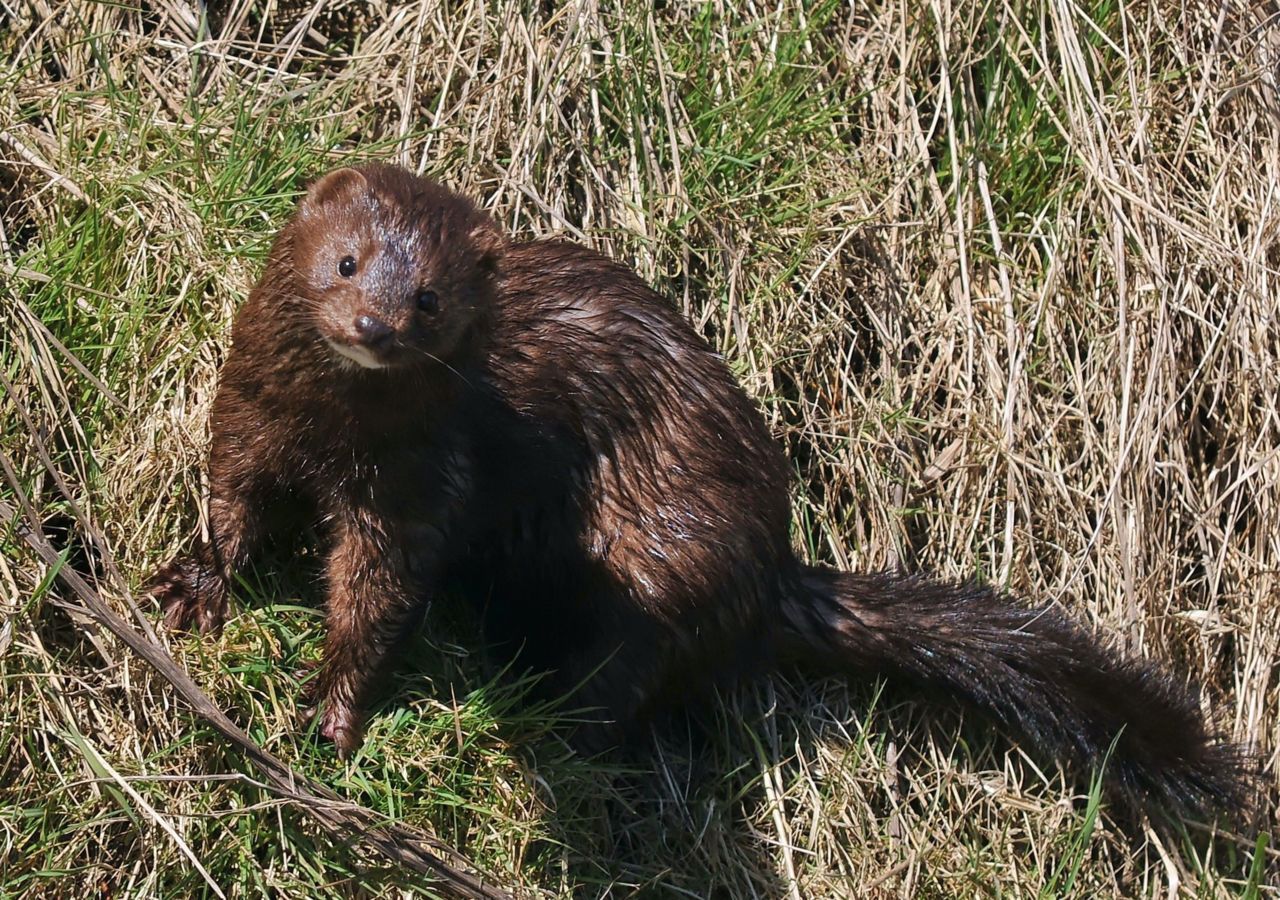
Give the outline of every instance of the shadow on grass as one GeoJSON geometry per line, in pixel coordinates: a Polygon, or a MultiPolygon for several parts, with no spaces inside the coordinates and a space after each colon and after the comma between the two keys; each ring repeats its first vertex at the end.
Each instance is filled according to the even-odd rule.
{"type": "MultiPolygon", "coordinates": [[[[803,895],[833,891],[856,896],[866,876],[831,871],[830,850],[811,846],[795,811],[829,776],[860,796],[840,809],[862,808],[852,821],[823,822],[823,832],[847,853],[871,855],[889,877],[903,860],[943,843],[980,848],[989,827],[949,815],[946,778],[977,779],[952,770],[991,772],[1006,744],[980,719],[961,724],[957,713],[902,700],[911,691],[800,678],[756,679],[703,706],[664,717],[643,742],[586,760],[565,744],[573,715],[530,699],[532,683],[496,669],[476,646],[479,623],[462,603],[440,602],[410,642],[373,715],[367,743],[347,765],[308,735],[297,719],[298,670],[319,654],[323,635],[313,554],[266,558],[239,596],[245,600],[222,638],[185,644],[188,662],[211,693],[260,742],[350,798],[409,825],[427,829],[489,870],[562,896],[776,897],[790,894],[793,872],[803,895]],[[262,602],[253,597],[302,598],[304,602],[262,602]]],[[[288,809],[268,815],[261,807],[277,802],[269,790],[229,777],[245,764],[208,729],[168,722],[174,739],[149,753],[149,771],[210,779],[197,797],[188,839],[203,858],[226,857],[218,872],[245,872],[243,889],[255,888],[252,872],[277,872],[307,859],[304,885],[327,884],[336,896],[377,896],[395,888],[421,889],[416,875],[375,863],[352,847],[336,845],[288,809]]],[[[1104,862],[1112,871],[1126,868],[1124,842],[1091,839],[1092,797],[1078,797],[1080,829],[1050,851],[1054,870],[1074,879],[1083,865],[1104,862]]],[[[192,869],[174,865],[159,876],[166,891],[201,890],[204,884],[192,869]]],[[[1244,854],[1229,845],[1216,855],[1220,870],[1257,882],[1244,854]]],[[[100,661],[60,641],[54,655],[87,675],[100,661]]],[[[1027,832],[1005,847],[1041,859],[1035,833],[1027,832]]],[[[134,841],[134,827],[117,817],[114,841],[134,841]]],[[[48,628],[66,629],[59,612],[40,617],[48,628]]],[[[978,814],[1000,814],[998,803],[978,814]]]]}
{"type": "MultiPolygon", "coordinates": [[[[925,841],[979,842],[985,832],[947,814],[948,799],[905,771],[992,771],[1007,745],[980,719],[962,724],[954,711],[898,701],[911,690],[864,685],[838,691],[836,703],[815,703],[814,678],[757,679],[688,712],[669,714],[635,745],[586,760],[564,743],[574,718],[572,696],[558,706],[533,700],[533,681],[497,669],[483,650],[479,618],[464,602],[444,597],[399,653],[401,663],[372,714],[369,739],[354,760],[345,765],[309,734],[297,707],[305,665],[318,659],[323,640],[321,564],[311,542],[269,550],[241,588],[235,617],[221,639],[194,640],[185,646],[212,695],[254,738],[358,802],[438,835],[486,868],[562,894],[726,897],[787,895],[796,883],[855,893],[864,885],[823,870],[830,861],[806,845],[806,834],[790,832],[795,799],[824,788],[814,762],[835,755],[860,792],[861,821],[823,824],[824,831],[889,857],[886,870],[922,848],[906,835],[942,823],[925,841]],[[271,602],[262,598],[301,598],[300,602],[271,602]]],[[[405,871],[376,865],[349,847],[337,846],[290,813],[279,816],[275,831],[245,826],[245,810],[274,801],[269,791],[250,784],[212,783],[214,777],[243,769],[243,761],[204,728],[178,729],[175,741],[151,757],[155,772],[174,773],[211,777],[203,840],[265,872],[304,855],[341,896],[420,885],[405,871]]],[[[1057,847],[1055,871],[1074,879],[1085,861],[1109,856],[1108,869],[1125,870],[1125,842],[1091,840],[1097,797],[1078,797],[1079,839],[1057,847]]],[[[70,672],[89,674],[103,664],[52,604],[37,619],[42,637],[70,672]]],[[[1214,854],[1221,870],[1258,882],[1244,854],[1228,841],[1214,854]]],[[[199,888],[196,874],[179,868],[165,875],[167,889],[199,888]]],[[[1181,831],[1182,841],[1198,859],[1213,838],[1181,831]]],[[[1037,857],[1034,834],[1010,840],[1011,848],[1037,857]]],[[[118,841],[133,840],[133,829],[121,818],[112,825],[118,841]]],[[[89,557],[63,541],[74,562],[89,566],[89,557]]]]}

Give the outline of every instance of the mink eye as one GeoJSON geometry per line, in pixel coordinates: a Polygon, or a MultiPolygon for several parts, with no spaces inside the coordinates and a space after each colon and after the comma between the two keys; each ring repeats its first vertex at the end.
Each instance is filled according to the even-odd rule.
{"type": "Polygon", "coordinates": [[[338,263],[338,273],[344,278],[353,276],[357,270],[357,263],[353,256],[346,256],[338,263]]]}
{"type": "Polygon", "coordinates": [[[438,313],[439,305],[439,297],[435,291],[428,289],[421,289],[417,295],[416,301],[417,307],[420,311],[432,314],[438,313]]]}

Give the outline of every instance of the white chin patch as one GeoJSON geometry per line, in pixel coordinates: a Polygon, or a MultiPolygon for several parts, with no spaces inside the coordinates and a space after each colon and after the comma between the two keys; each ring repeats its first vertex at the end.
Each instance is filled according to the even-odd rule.
{"type": "Polygon", "coordinates": [[[364,368],[373,369],[383,368],[387,365],[370,352],[367,348],[357,345],[347,345],[337,343],[331,340],[326,340],[330,347],[342,357],[355,363],[364,368]]]}

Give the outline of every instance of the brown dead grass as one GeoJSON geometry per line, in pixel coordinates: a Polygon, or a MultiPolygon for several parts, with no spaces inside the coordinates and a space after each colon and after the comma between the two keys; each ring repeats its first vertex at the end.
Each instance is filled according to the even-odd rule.
{"type": "MultiPolygon", "coordinates": [[[[1274,5],[881,2],[854,8],[603,3],[212,3],[212,37],[192,5],[0,2],[0,343],[3,365],[0,447],[42,516],[66,509],[62,489],[103,537],[102,591],[120,607],[151,565],[186,541],[196,516],[207,412],[232,313],[254,278],[266,242],[303,180],[351,155],[399,160],[480,197],[516,235],[563,233],[623,257],[673,298],[730,359],[796,460],[801,542],[816,556],[858,569],[895,565],[982,576],[1055,603],[1203,685],[1205,708],[1229,736],[1256,749],[1264,774],[1263,831],[1277,827],[1280,621],[1280,198],[1280,30],[1274,5]]],[[[1247,896],[1255,834],[1180,843],[1150,831],[1130,842],[1107,823],[1085,838],[1078,788],[976,727],[868,688],[776,681],[725,699],[722,735],[702,752],[665,738],[638,777],[528,754],[446,686],[484,683],[461,630],[441,638],[447,673],[403,683],[415,716],[474,723],[478,743],[459,746],[452,724],[403,738],[390,710],[371,736],[379,755],[345,770],[296,739],[289,654],[316,652],[315,627],[266,611],[211,646],[174,645],[193,675],[265,745],[348,795],[439,834],[525,889],[588,896],[651,892],[681,896],[1247,896]]],[[[176,706],[166,685],[107,636],[83,637],[46,589],[47,571],[9,539],[0,558],[0,739],[0,892],[162,895],[198,890],[297,896],[415,893],[415,882],[313,835],[245,776],[242,762],[176,706]]]]}

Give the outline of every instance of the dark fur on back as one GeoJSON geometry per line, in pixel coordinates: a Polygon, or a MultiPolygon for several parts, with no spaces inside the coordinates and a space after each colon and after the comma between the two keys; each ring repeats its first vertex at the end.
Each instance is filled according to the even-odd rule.
{"type": "Polygon", "coordinates": [[[1119,733],[1110,773],[1133,793],[1208,808],[1230,802],[1240,783],[1233,751],[1213,742],[1188,691],[1153,666],[1109,651],[1053,610],[1030,610],[990,590],[896,575],[852,575],[803,565],[790,546],[789,468],[753,404],[691,327],[631,271],[585,248],[562,242],[509,243],[468,200],[390,166],[334,172],[319,181],[275,243],[266,271],[238,318],[212,417],[210,540],[161,570],[154,587],[172,627],[218,628],[226,612],[226,582],[253,554],[270,500],[285,490],[313,501],[328,534],[328,636],[317,691],[322,733],[346,753],[359,744],[370,694],[395,655],[396,639],[426,600],[447,582],[463,583],[483,609],[490,642],[551,675],[546,689],[554,694],[584,682],[577,700],[601,709],[601,721],[581,735],[587,745],[621,740],[656,709],[720,681],[770,668],[779,657],[801,659],[822,670],[899,675],[965,700],[1045,749],[1078,764],[1096,764],[1119,733]]]}

